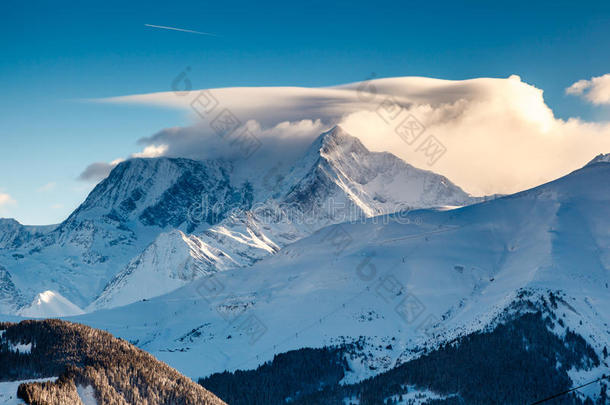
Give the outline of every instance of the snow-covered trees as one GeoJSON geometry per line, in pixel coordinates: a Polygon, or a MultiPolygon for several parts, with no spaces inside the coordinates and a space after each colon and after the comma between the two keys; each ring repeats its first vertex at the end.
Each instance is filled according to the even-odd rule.
{"type": "Polygon", "coordinates": [[[24,321],[17,324],[0,323],[0,330],[4,330],[0,346],[0,380],[10,380],[43,377],[60,376],[56,382],[22,384],[17,393],[27,404],[46,405],[79,403],[77,386],[93,387],[98,404],[134,404],[215,405],[225,404],[219,398],[172,368],[123,340],[114,338],[111,334],[79,324],[58,320],[24,321]],[[11,343],[31,344],[31,353],[18,353],[11,349],[11,343]]]}

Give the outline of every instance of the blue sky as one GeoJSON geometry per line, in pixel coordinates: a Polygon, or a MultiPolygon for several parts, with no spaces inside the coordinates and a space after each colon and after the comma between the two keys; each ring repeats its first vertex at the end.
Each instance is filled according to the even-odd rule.
{"type": "Polygon", "coordinates": [[[191,66],[193,85],[197,88],[237,86],[323,86],[362,80],[371,76],[384,77],[416,75],[450,79],[520,75],[522,80],[544,90],[546,102],[560,118],[578,116],[588,120],[607,120],[609,108],[590,105],[579,98],[565,95],[565,89],[575,81],[610,73],[610,2],[513,2],[489,4],[485,2],[433,2],[321,2],[205,2],[101,2],[93,5],[82,2],[26,2],[6,1],[0,7],[3,22],[0,28],[0,89],[0,193],[9,194],[15,203],[0,205],[0,216],[10,216],[30,225],[59,222],[83,200],[92,185],[76,179],[89,162],[111,160],[140,150],[135,141],[165,128],[186,123],[182,112],[133,106],[90,103],[86,99],[170,90],[171,80],[187,66],[191,66]],[[217,37],[148,28],[145,23],[216,33],[217,37]]]}

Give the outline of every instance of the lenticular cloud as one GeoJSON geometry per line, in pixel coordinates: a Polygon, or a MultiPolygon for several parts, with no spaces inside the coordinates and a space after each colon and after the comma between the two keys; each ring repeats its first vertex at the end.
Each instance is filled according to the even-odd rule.
{"type": "Polygon", "coordinates": [[[219,158],[231,159],[251,171],[264,170],[280,163],[289,164],[299,156],[317,135],[334,125],[340,124],[347,132],[360,138],[368,148],[378,151],[389,151],[417,167],[429,169],[445,175],[474,195],[515,192],[551,180],[578,168],[600,153],[610,152],[610,124],[585,122],[575,118],[564,120],[555,118],[551,109],[545,104],[542,90],[523,82],[517,75],[504,79],[484,78],[456,81],[417,77],[387,78],[322,88],[278,87],[250,87],[166,92],[103,99],[104,102],[145,104],[183,109],[194,123],[188,126],[165,129],[140,141],[146,151],[158,151],[165,156],[178,156],[196,159],[219,158]],[[248,154],[243,151],[244,141],[249,145],[248,154]]]}

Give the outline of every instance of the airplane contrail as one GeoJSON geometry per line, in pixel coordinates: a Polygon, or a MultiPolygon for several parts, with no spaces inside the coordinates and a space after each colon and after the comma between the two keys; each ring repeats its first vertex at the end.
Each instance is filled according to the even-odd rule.
{"type": "Polygon", "coordinates": [[[144,24],[145,26],[155,28],[184,32],[197,34],[201,35],[216,36],[218,35],[212,33],[202,32],[191,30],[185,29],[166,26],[162,26],[149,24],[144,24]]]}

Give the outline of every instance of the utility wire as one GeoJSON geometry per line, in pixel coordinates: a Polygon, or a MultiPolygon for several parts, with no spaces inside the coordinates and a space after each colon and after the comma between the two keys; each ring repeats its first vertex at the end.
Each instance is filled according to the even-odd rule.
{"type": "Polygon", "coordinates": [[[610,376],[608,376],[602,375],[602,377],[579,386],[563,392],[561,392],[549,397],[538,401],[531,404],[531,405],[535,405],[543,403],[564,395],[565,395],[571,392],[600,381],[604,379],[609,379],[610,377],[610,376]]]}

